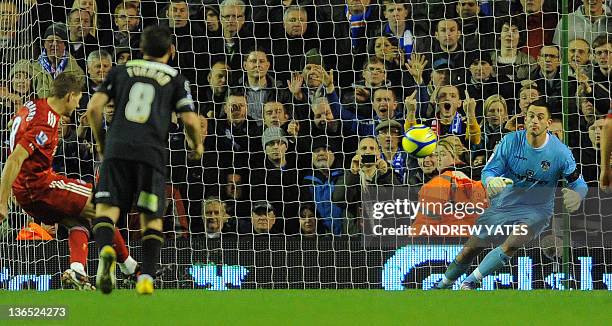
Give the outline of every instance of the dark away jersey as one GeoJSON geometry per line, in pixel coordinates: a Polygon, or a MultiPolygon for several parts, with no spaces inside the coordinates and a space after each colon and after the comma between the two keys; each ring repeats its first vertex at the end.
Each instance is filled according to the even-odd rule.
{"type": "Polygon", "coordinates": [[[168,131],[171,120],[171,112],[192,112],[194,107],[190,89],[189,82],[173,68],[165,64],[143,60],[131,60],[124,66],[117,66],[112,69],[104,82],[97,91],[105,93],[115,102],[115,115],[106,135],[105,159],[117,158],[147,163],[164,172],[167,158],[168,131]]]}

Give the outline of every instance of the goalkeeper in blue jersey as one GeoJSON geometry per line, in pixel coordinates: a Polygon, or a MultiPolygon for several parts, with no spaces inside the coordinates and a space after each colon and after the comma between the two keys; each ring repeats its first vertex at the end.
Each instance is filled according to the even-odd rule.
{"type": "Polygon", "coordinates": [[[477,268],[462,283],[461,288],[466,290],[475,289],[483,279],[508,263],[514,253],[541,233],[548,224],[553,213],[555,192],[558,181],[564,178],[567,182],[567,188],[562,189],[564,206],[570,212],[577,211],[587,191],[587,185],[578,171],[572,154],[568,147],[547,131],[552,122],[549,108],[545,102],[537,101],[528,106],[525,118],[526,129],[508,134],[501,141],[482,172],[482,181],[486,188],[491,206],[477,219],[476,224],[482,226],[479,234],[471,236],[462,250],[448,268],[442,280],[433,287],[439,289],[452,287],[459,276],[466,272],[473,260],[483,249],[486,243],[497,236],[490,231],[502,229],[507,233],[510,226],[514,226],[515,230],[524,230],[510,234],[504,233],[505,239],[502,244],[488,253],[477,268]]]}

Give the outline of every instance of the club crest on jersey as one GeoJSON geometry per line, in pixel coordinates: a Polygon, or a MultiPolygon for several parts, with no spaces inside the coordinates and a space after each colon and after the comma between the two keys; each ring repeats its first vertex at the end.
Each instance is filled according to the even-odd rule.
{"type": "Polygon", "coordinates": [[[549,161],[545,160],[543,161],[541,161],[541,169],[545,172],[549,170],[551,163],[549,161]]]}
{"type": "Polygon", "coordinates": [[[42,146],[48,141],[48,136],[42,131],[34,138],[36,139],[36,143],[42,146]]]}

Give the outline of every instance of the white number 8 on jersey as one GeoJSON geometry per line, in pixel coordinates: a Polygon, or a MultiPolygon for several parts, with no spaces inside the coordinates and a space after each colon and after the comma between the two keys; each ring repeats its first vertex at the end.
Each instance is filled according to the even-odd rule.
{"type": "Polygon", "coordinates": [[[137,82],[130,88],[129,99],[125,109],[125,116],[127,120],[138,123],[145,123],[149,118],[151,111],[151,106],[155,97],[155,89],[153,85],[141,82],[137,82]]]}

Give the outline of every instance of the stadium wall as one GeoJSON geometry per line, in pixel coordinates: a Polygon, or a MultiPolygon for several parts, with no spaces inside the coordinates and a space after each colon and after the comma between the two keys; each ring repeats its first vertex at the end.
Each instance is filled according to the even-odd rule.
{"type": "MultiPolygon", "coordinates": [[[[267,238],[222,240],[212,239],[172,240],[166,241],[162,254],[162,263],[167,267],[159,282],[160,288],[177,288],[211,290],[263,289],[381,289],[385,290],[428,289],[444,272],[446,264],[450,263],[462,246],[454,244],[417,244],[373,250],[367,248],[362,242],[349,239],[334,240],[322,239],[267,238]]],[[[488,290],[505,288],[522,290],[543,289],[554,289],[601,290],[612,290],[612,248],[572,248],[570,260],[570,276],[565,277],[561,263],[548,258],[545,251],[540,248],[521,249],[513,258],[510,265],[505,267],[497,274],[483,279],[482,288],[488,290]]],[[[0,288],[15,291],[28,289],[42,291],[61,288],[60,276],[68,263],[60,258],[68,255],[67,241],[49,241],[45,242],[23,242],[18,245],[4,243],[0,245],[0,288]]],[[[130,246],[134,256],[138,261],[141,256],[140,243],[134,241],[130,246]]],[[[97,266],[93,263],[88,266],[90,276],[94,275],[97,266]]],[[[90,245],[90,257],[94,250],[90,245]]],[[[484,257],[485,251],[478,260],[484,257]]]]}

